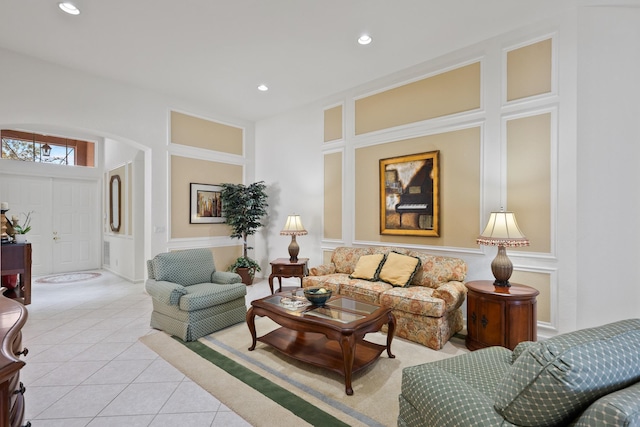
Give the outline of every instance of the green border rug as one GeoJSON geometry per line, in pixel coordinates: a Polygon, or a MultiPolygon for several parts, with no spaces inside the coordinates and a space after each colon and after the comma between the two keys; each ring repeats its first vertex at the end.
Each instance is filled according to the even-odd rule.
{"type": "Polygon", "coordinates": [[[314,426],[321,427],[349,427],[349,424],[343,422],[313,405],[289,391],[227,357],[217,352],[199,341],[191,342],[184,342],[179,339],[174,337],[176,341],[184,345],[194,352],[244,383],[248,385],[281,406],[287,409],[314,426]]]}
{"type": "MultiPolygon", "coordinates": [[[[438,352],[405,340],[393,339],[392,351],[397,357],[389,360],[385,353],[373,364],[353,377],[354,396],[346,396],[344,389],[344,378],[336,373],[291,359],[265,344],[259,342],[254,351],[247,351],[251,340],[246,324],[239,324],[214,333],[195,342],[186,343],[160,332],[143,337],[141,341],[239,415],[255,426],[298,426],[305,425],[328,426],[368,426],[383,427],[396,425],[399,410],[398,403],[402,371],[404,367],[446,358],[466,351],[463,342],[455,339],[438,352]]],[[[255,318],[259,337],[279,326],[267,318],[255,318]]],[[[367,335],[368,340],[386,342],[386,334],[377,333],[367,335]]]]}

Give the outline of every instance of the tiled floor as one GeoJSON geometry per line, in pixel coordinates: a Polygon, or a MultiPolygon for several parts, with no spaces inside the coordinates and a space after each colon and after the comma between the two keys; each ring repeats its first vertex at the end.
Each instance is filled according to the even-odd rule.
{"type": "MultiPolygon", "coordinates": [[[[138,337],[154,332],[149,326],[151,307],[150,297],[144,292],[144,284],[129,282],[102,270],[100,277],[85,281],[62,284],[50,284],[38,283],[35,277],[32,286],[32,304],[28,306],[29,318],[23,330],[23,344],[30,351],[24,359],[27,363],[20,376],[27,390],[25,394],[26,408],[25,420],[38,427],[123,426],[208,426],[249,426],[245,421],[138,341],[138,337]]],[[[248,287],[247,302],[268,295],[270,290],[265,280],[248,287]]]]}

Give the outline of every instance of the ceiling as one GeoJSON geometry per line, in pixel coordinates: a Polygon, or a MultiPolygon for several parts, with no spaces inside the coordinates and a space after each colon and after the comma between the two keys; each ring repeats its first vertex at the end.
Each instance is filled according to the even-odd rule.
{"type": "Polygon", "coordinates": [[[427,61],[443,54],[557,14],[560,10],[575,6],[576,0],[194,0],[74,0],[82,14],[75,17],[59,11],[56,0],[1,0],[0,5],[0,47],[103,77],[171,96],[237,119],[257,121],[427,61]],[[356,38],[366,32],[373,36],[373,43],[367,46],[357,45],[356,38]],[[256,87],[263,82],[270,87],[269,92],[259,92],[256,87]]]}

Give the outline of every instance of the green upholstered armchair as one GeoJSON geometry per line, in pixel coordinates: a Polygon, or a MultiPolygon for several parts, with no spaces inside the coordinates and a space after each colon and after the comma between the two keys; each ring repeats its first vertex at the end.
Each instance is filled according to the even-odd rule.
{"type": "Polygon", "coordinates": [[[398,426],[571,426],[575,427],[600,426],[640,426],[640,319],[629,319],[593,328],[580,330],[554,337],[544,341],[520,343],[513,351],[500,347],[491,347],[443,360],[403,369],[398,426]]]}
{"type": "Polygon", "coordinates": [[[148,277],[144,287],[152,298],[153,308],[150,327],[162,330],[185,341],[192,341],[228,326],[245,321],[246,311],[245,295],[246,287],[241,282],[240,276],[234,273],[216,271],[212,253],[209,249],[190,249],[159,254],[147,261],[148,277]]]}

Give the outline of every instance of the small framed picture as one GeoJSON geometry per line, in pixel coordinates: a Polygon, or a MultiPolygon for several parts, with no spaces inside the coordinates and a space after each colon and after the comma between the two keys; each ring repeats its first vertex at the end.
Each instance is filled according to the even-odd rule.
{"type": "Polygon", "coordinates": [[[217,185],[190,183],[190,218],[189,222],[193,224],[225,223],[225,219],[222,214],[222,201],[221,197],[222,187],[217,185]]]}

